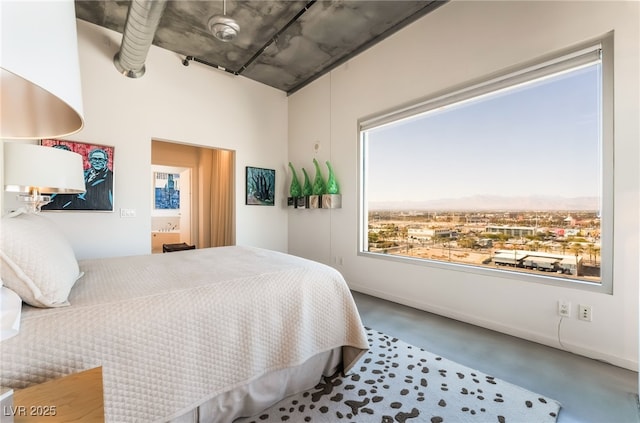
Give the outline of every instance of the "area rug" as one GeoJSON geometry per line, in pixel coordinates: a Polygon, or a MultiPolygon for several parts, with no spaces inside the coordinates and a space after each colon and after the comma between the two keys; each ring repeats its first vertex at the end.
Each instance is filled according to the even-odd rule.
{"type": "Polygon", "coordinates": [[[561,405],[556,401],[446,359],[377,331],[368,329],[370,349],[349,374],[343,376],[340,372],[323,378],[315,388],[287,398],[254,417],[239,421],[253,423],[276,422],[335,422],[378,423],[407,422],[411,423],[470,422],[486,423],[493,422],[542,423],[556,421],[561,405]]]}

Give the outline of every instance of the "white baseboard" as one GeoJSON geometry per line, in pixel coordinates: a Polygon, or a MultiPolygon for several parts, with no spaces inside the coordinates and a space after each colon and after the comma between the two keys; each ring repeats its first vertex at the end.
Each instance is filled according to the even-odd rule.
{"type": "Polygon", "coordinates": [[[349,287],[354,291],[369,295],[386,300],[474,325],[506,334],[579,355],[611,364],[616,366],[638,372],[638,361],[618,357],[569,342],[563,340],[564,349],[560,345],[556,337],[541,333],[525,330],[521,328],[507,325],[501,322],[478,318],[477,316],[441,307],[437,305],[395,295],[358,284],[348,283],[349,287]]]}

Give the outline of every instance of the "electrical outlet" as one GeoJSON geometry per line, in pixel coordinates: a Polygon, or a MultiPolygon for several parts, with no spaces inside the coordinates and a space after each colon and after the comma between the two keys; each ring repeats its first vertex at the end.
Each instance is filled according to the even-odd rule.
{"type": "Polygon", "coordinates": [[[562,316],[563,317],[570,317],[571,313],[571,302],[564,300],[558,300],[558,315],[562,316]]]}
{"type": "Polygon", "coordinates": [[[579,305],[579,319],[584,321],[591,322],[593,317],[592,314],[592,306],[590,305],[579,305]]]}

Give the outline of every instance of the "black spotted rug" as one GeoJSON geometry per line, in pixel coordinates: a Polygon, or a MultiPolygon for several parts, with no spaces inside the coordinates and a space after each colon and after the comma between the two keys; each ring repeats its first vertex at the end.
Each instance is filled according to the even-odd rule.
{"type": "Polygon", "coordinates": [[[353,368],[349,374],[343,376],[340,371],[333,375],[325,377],[312,389],[285,399],[259,414],[241,422],[311,422],[402,423],[475,422],[484,423],[495,422],[540,423],[556,421],[560,407],[558,402],[522,388],[435,355],[382,333],[368,329],[370,349],[353,368]]]}

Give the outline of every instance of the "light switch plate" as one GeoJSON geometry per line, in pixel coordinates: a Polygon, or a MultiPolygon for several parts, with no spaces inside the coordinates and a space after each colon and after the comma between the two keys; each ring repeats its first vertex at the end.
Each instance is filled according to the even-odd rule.
{"type": "Polygon", "coordinates": [[[136,217],[136,209],[129,209],[121,208],[120,211],[120,217],[123,218],[131,218],[136,217]]]}

